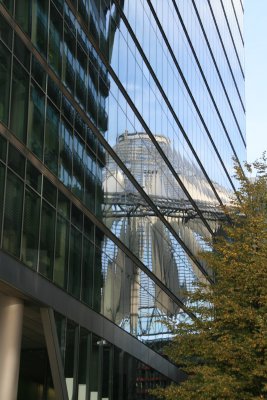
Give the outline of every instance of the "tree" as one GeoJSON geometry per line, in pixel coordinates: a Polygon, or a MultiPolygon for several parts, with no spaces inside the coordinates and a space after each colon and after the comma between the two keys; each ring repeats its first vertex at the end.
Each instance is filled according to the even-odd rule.
{"type": "Polygon", "coordinates": [[[236,176],[240,187],[230,205],[225,208],[226,220],[222,225],[219,234],[208,243],[212,249],[200,255],[213,272],[214,284],[198,283],[193,293],[189,293],[189,308],[196,318],[174,326],[175,338],[167,348],[166,353],[171,360],[187,373],[188,379],[179,385],[174,385],[154,391],[158,397],[169,400],[226,400],[267,399],[267,159],[264,152],[262,159],[250,165],[245,163],[246,174],[251,172],[253,167],[256,172],[256,179],[248,179],[241,168],[236,164],[236,176]]]}

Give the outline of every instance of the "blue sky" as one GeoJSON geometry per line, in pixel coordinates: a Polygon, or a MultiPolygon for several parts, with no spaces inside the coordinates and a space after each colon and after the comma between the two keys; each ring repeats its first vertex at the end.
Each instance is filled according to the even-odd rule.
{"type": "Polygon", "coordinates": [[[248,161],[253,161],[261,156],[262,152],[267,149],[267,0],[244,0],[245,16],[244,25],[245,47],[245,63],[246,85],[246,107],[247,123],[246,127],[247,131],[247,151],[248,161]]]}

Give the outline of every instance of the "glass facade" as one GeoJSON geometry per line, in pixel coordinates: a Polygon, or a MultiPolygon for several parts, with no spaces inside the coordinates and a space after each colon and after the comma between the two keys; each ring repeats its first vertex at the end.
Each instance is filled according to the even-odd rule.
{"type": "MultiPolygon", "coordinates": [[[[152,354],[161,354],[161,345],[172,337],[165,322],[182,321],[187,318],[185,290],[192,290],[195,280],[210,280],[209,271],[198,258],[199,251],[206,247],[204,239],[215,232],[223,215],[220,206],[227,203],[237,184],[233,175],[232,157],[241,162],[246,158],[244,79],[243,5],[240,0],[51,0],[0,0],[0,250],[21,264],[21,274],[27,268],[99,315],[147,346],[152,354]]],[[[126,353],[105,339],[105,329],[99,328],[98,337],[70,318],[67,307],[65,316],[56,316],[58,339],[69,399],[151,399],[147,389],[158,383],[164,385],[169,381],[168,368],[163,375],[153,369],[153,364],[138,362],[138,350],[126,353]]],[[[49,383],[39,399],[54,399],[49,383]]],[[[24,398],[38,398],[26,390],[27,380],[24,398]]]]}

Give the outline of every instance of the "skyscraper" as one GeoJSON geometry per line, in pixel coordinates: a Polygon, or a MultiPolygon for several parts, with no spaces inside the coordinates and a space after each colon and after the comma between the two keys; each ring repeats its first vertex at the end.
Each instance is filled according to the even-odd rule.
{"type": "Polygon", "coordinates": [[[0,346],[0,399],[140,400],[151,399],[148,388],[184,378],[178,368],[162,356],[162,346],[173,336],[164,322],[179,322],[187,318],[185,289],[190,291],[195,280],[210,280],[209,271],[196,256],[205,245],[204,238],[215,233],[222,214],[220,206],[227,202],[236,185],[232,172],[232,156],[241,162],[246,158],[243,41],[242,28],[243,0],[0,0],[0,346]]]}

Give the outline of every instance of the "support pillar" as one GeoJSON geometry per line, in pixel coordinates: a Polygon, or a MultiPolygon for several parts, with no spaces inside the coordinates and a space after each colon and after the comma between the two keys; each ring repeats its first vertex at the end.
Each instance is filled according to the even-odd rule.
{"type": "Polygon", "coordinates": [[[0,399],[11,400],[16,400],[17,396],[20,362],[21,340],[22,333],[23,313],[23,302],[18,298],[6,296],[0,293],[0,399]]]}

